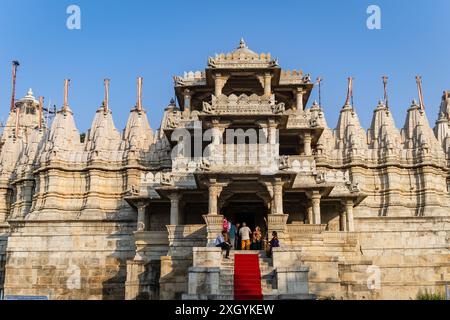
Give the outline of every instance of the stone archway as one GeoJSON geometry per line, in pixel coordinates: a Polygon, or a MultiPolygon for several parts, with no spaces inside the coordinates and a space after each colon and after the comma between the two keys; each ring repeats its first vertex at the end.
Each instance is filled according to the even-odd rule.
{"type": "Polygon", "coordinates": [[[224,190],[220,198],[220,203],[219,205],[221,214],[235,223],[240,223],[245,222],[253,230],[258,225],[264,232],[267,228],[266,222],[270,209],[270,195],[269,195],[266,187],[257,181],[243,181],[241,182],[233,182],[226,188],[224,190]]]}

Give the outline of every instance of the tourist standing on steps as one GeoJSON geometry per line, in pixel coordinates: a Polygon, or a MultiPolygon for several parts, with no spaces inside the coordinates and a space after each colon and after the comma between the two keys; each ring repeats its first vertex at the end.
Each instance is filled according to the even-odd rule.
{"type": "Polygon", "coordinates": [[[262,235],[261,230],[259,226],[257,226],[253,232],[252,235],[252,240],[251,249],[254,250],[262,250],[262,235]]]}
{"type": "Polygon", "coordinates": [[[250,250],[250,245],[251,241],[250,240],[250,236],[252,233],[251,229],[248,227],[247,227],[245,222],[243,222],[242,227],[239,232],[239,234],[241,238],[241,249],[244,250],[250,250]]]}
{"type": "Polygon", "coordinates": [[[277,233],[278,232],[274,231],[272,233],[272,239],[269,244],[270,246],[269,257],[272,257],[273,252],[273,248],[280,247],[280,245],[277,233]]]}
{"type": "Polygon", "coordinates": [[[226,217],[225,219],[224,217],[223,221],[223,225],[222,227],[224,232],[225,230],[228,234],[229,228],[229,223],[226,217]]]}
{"type": "Polygon", "coordinates": [[[229,234],[230,242],[235,249],[236,249],[236,239],[237,231],[236,227],[230,219],[229,224],[230,227],[228,233],[229,234]]]}
{"type": "Polygon", "coordinates": [[[228,259],[229,259],[229,255],[231,247],[231,244],[228,237],[228,234],[224,229],[221,234],[216,239],[214,243],[215,246],[220,248],[223,250],[221,251],[226,251],[226,255],[225,258],[228,259]]]}
{"type": "Polygon", "coordinates": [[[237,250],[241,250],[241,238],[239,234],[240,228],[241,228],[240,223],[237,223],[236,226],[236,230],[235,247],[234,245],[236,251],[237,250]]]}

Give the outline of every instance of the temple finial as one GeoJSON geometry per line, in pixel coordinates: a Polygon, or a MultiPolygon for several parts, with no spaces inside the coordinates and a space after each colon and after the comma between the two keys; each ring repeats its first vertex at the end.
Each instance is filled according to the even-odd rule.
{"type": "Polygon", "coordinates": [[[143,79],[142,77],[138,77],[137,80],[137,101],[136,108],[138,111],[142,111],[142,87],[143,79]]]}
{"type": "Polygon", "coordinates": [[[64,82],[64,97],[63,112],[67,112],[68,108],[68,90],[70,79],[65,79],[64,82]]]}
{"type": "Polygon", "coordinates": [[[241,38],[239,48],[247,48],[246,42],[245,42],[244,38],[241,38]]]}
{"type": "Polygon", "coordinates": [[[387,87],[388,78],[387,76],[383,76],[382,79],[383,79],[384,93],[384,103],[387,108],[389,108],[388,100],[388,96],[387,87]]]}
{"type": "Polygon", "coordinates": [[[15,107],[15,96],[16,80],[17,70],[20,65],[19,61],[15,60],[13,61],[12,62],[12,93],[11,102],[10,111],[13,111],[15,107]]]}
{"type": "Polygon", "coordinates": [[[110,79],[106,78],[107,79],[104,79],[105,92],[105,96],[103,105],[104,111],[106,114],[109,110],[109,83],[110,79]]]}
{"type": "Polygon", "coordinates": [[[422,77],[420,76],[416,76],[416,80],[418,88],[419,98],[420,107],[423,111],[425,108],[423,98],[422,86],[421,81],[422,81],[422,77]]]}
{"type": "Polygon", "coordinates": [[[351,100],[353,96],[353,77],[349,77],[348,80],[348,85],[347,96],[346,101],[344,106],[350,105],[351,100]]]}

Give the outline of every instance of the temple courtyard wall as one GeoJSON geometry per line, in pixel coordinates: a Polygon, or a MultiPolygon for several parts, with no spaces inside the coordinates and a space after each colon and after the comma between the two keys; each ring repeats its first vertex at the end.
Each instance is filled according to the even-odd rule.
{"type": "Polygon", "coordinates": [[[99,221],[69,221],[53,222],[38,221],[29,222],[13,231],[8,240],[5,285],[5,296],[45,296],[52,300],[67,299],[125,299],[126,261],[134,256],[134,243],[131,230],[135,228],[135,224],[99,221]]]}
{"type": "MultiPolygon", "coordinates": [[[[204,234],[201,226],[187,226],[176,236],[177,246],[170,248],[167,231],[134,233],[135,223],[95,221],[67,221],[61,222],[29,221],[13,229],[7,244],[7,257],[1,256],[6,266],[5,295],[46,296],[52,299],[178,299],[189,290],[189,270],[194,264],[211,263],[206,257],[194,263],[193,247],[206,247],[200,243],[204,234]]],[[[442,292],[450,274],[450,260],[448,244],[450,218],[444,217],[396,218],[355,218],[357,232],[333,232],[290,234],[281,246],[291,249],[290,255],[274,257],[273,266],[309,267],[309,292],[320,298],[355,299],[415,299],[420,291],[442,292]],[[367,288],[371,280],[375,286],[372,291],[367,288]]],[[[0,246],[5,252],[6,242],[3,236],[0,246]]],[[[288,224],[287,229],[293,231],[294,226],[288,224]]]]}

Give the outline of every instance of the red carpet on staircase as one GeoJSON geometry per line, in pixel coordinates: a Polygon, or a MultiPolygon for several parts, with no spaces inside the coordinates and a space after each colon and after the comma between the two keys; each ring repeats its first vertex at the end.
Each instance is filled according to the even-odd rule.
{"type": "Polygon", "coordinates": [[[234,296],[235,300],[262,300],[263,298],[261,286],[261,274],[259,266],[259,255],[255,254],[235,254],[234,277],[234,296]]]}

